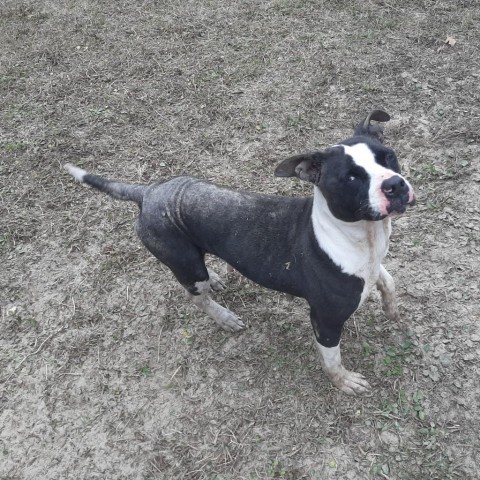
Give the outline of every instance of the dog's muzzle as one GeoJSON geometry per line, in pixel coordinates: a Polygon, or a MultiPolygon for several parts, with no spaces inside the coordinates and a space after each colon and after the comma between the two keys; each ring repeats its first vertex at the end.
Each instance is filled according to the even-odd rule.
{"type": "Polygon", "coordinates": [[[388,201],[387,210],[388,214],[400,214],[404,213],[408,205],[414,205],[416,200],[415,195],[412,188],[405,179],[397,175],[395,175],[383,181],[381,185],[381,190],[388,201]]]}

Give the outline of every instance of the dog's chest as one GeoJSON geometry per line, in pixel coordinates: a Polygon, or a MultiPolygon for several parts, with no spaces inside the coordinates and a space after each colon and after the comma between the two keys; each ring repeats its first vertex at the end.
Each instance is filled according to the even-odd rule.
{"type": "Polygon", "coordinates": [[[360,302],[359,307],[363,304],[371,290],[375,285],[379,277],[381,263],[388,252],[389,238],[391,230],[390,225],[390,219],[377,222],[367,222],[367,234],[366,239],[362,244],[358,246],[356,259],[352,266],[353,274],[363,279],[365,283],[360,302]]]}
{"type": "Polygon", "coordinates": [[[358,308],[364,302],[372,288],[378,280],[381,262],[387,253],[391,228],[390,219],[378,221],[363,221],[351,223],[340,222],[331,215],[324,204],[317,203],[312,215],[312,219],[315,236],[320,247],[344,273],[361,278],[365,282],[358,308]]]}

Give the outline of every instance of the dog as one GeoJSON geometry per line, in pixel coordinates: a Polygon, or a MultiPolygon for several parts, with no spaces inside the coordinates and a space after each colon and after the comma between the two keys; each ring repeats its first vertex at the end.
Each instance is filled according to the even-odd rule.
{"type": "Polygon", "coordinates": [[[234,313],[210,299],[209,290],[223,290],[224,285],[218,275],[206,268],[204,258],[207,252],[224,260],[244,276],[265,287],[306,299],[310,307],[310,315],[316,345],[324,371],[333,384],[347,394],[359,394],[371,389],[364,376],[346,369],[341,362],[340,339],[344,323],[363,303],[374,285],[380,290],[385,314],[391,321],[399,320],[394,281],[381,263],[387,253],[391,230],[391,217],[404,213],[407,207],[416,201],[412,186],[401,174],[397,158],[393,150],[383,145],[383,128],[378,122],[387,122],[391,117],[385,112],[376,109],[357,125],[353,136],[325,150],[301,154],[286,159],[277,166],[274,173],[278,177],[296,177],[314,185],[314,197],[294,198],[236,191],[188,176],[179,176],[163,182],[147,185],[117,183],[89,173],[68,163],[65,167],[74,178],[117,199],[135,201],[140,209],[135,225],[135,231],[147,249],[173,272],[193,303],[225,330],[235,332],[246,327],[234,313]]]}

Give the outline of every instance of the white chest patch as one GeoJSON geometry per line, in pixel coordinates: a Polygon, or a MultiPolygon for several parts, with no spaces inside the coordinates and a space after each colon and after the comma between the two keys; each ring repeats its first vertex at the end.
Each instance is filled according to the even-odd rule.
{"type": "Polygon", "coordinates": [[[312,215],[314,234],[319,245],[327,254],[335,264],[341,268],[342,272],[362,278],[365,283],[359,306],[364,302],[379,276],[381,263],[388,251],[388,246],[391,229],[391,222],[389,218],[379,221],[373,221],[343,222],[332,215],[325,199],[319,188],[315,187],[312,215]]]}

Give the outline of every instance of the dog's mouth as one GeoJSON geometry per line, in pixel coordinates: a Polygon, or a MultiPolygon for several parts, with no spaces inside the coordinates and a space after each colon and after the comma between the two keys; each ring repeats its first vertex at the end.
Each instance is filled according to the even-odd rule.
{"type": "Polygon", "coordinates": [[[392,199],[387,207],[387,211],[389,216],[398,216],[404,213],[408,206],[414,206],[416,202],[416,198],[413,191],[409,191],[407,195],[392,199]]]}
{"type": "Polygon", "coordinates": [[[387,217],[396,217],[404,214],[409,206],[414,206],[416,203],[416,197],[412,189],[410,189],[402,195],[400,195],[390,199],[386,194],[383,198],[383,201],[381,207],[377,212],[372,214],[373,220],[381,220],[387,217]]]}
{"type": "Polygon", "coordinates": [[[400,206],[400,207],[390,210],[388,216],[394,218],[399,216],[406,212],[406,206],[400,206]]]}

